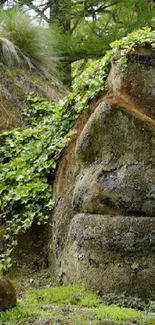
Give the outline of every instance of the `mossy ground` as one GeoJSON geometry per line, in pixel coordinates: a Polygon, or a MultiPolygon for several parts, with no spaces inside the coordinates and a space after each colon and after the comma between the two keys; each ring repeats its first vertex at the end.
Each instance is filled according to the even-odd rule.
{"type": "Polygon", "coordinates": [[[117,324],[126,325],[133,324],[142,325],[155,324],[155,319],[146,317],[144,312],[139,311],[129,308],[121,308],[115,305],[108,306],[102,303],[102,299],[92,292],[85,290],[82,286],[76,285],[70,285],[66,286],[58,286],[40,289],[29,289],[24,293],[23,297],[19,299],[17,307],[5,312],[0,312],[0,325],[33,325],[57,324],[66,325],[64,324],[73,325],[113,325],[117,324]]]}

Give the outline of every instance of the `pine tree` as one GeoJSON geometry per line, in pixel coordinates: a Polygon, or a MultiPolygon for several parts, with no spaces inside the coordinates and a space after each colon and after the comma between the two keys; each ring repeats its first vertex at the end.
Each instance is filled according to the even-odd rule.
{"type": "Polygon", "coordinates": [[[37,7],[32,0],[18,0],[19,5],[27,4],[28,7],[36,11],[37,16],[44,20],[50,25],[51,37],[49,44],[50,51],[51,54],[59,64],[59,69],[64,72],[63,75],[64,82],[69,85],[71,82],[71,63],[80,60],[85,60],[85,62],[89,59],[103,56],[106,50],[108,49],[111,42],[124,36],[128,33],[136,29],[148,26],[154,29],[155,25],[154,19],[155,15],[155,0],[101,0],[48,0],[44,3],[41,2],[37,7]],[[49,11],[49,16],[46,15],[47,8],[49,11]]]}

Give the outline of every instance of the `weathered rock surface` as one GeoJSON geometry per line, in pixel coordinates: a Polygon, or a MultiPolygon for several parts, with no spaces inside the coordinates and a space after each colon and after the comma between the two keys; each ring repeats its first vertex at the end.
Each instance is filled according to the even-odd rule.
{"type": "Polygon", "coordinates": [[[149,47],[138,47],[134,52],[129,54],[130,59],[128,63],[127,67],[123,67],[123,66],[117,63],[117,56],[113,58],[112,63],[112,67],[108,78],[109,86],[110,93],[118,94],[126,100],[128,100],[132,103],[137,106],[139,111],[154,119],[155,117],[155,108],[153,104],[155,100],[155,80],[154,76],[155,66],[155,53],[151,51],[149,47]]]}
{"type": "Polygon", "coordinates": [[[152,185],[155,184],[154,162],[155,154],[155,141],[153,127],[149,120],[143,121],[139,115],[135,116],[128,110],[118,105],[104,101],[96,109],[90,118],[78,140],[76,148],[76,162],[80,165],[77,179],[73,194],[73,206],[75,211],[102,214],[109,213],[125,215],[141,214],[153,216],[155,213],[155,187],[152,185]]]}
{"type": "Polygon", "coordinates": [[[51,226],[53,230],[53,238],[50,243],[50,253],[51,263],[55,265],[55,272],[59,277],[60,283],[79,282],[92,289],[98,290],[105,294],[111,292],[120,293],[124,292],[128,294],[143,297],[151,295],[155,289],[155,262],[154,258],[155,242],[155,123],[154,119],[155,113],[154,96],[155,82],[154,75],[155,69],[150,56],[149,65],[147,60],[132,59],[127,68],[123,69],[115,62],[112,67],[109,77],[109,95],[100,98],[100,102],[85,124],[84,128],[79,130],[77,137],[73,139],[64,154],[58,168],[54,189],[57,202],[51,221],[51,226]],[[129,81],[130,87],[125,85],[129,81]]]}
{"type": "Polygon", "coordinates": [[[88,287],[92,289],[97,289],[102,293],[107,294],[114,291],[117,294],[130,292],[131,296],[136,294],[144,297],[154,292],[154,287],[152,284],[154,277],[154,263],[155,241],[155,232],[151,229],[155,228],[155,222],[154,218],[129,216],[119,216],[87,214],[76,214],[72,220],[68,236],[68,244],[65,248],[64,257],[61,266],[63,270],[63,282],[82,282],[88,287]]]}
{"type": "Polygon", "coordinates": [[[10,309],[16,306],[17,301],[16,297],[16,293],[15,289],[13,285],[9,279],[8,277],[2,276],[4,277],[0,277],[0,311],[4,311],[8,309],[10,309]]]}
{"type": "Polygon", "coordinates": [[[32,71],[23,67],[21,68],[8,68],[1,63],[0,86],[0,114],[1,118],[0,123],[0,129],[11,129],[24,126],[24,122],[21,114],[26,105],[26,98],[28,93],[32,92],[50,100],[57,101],[65,96],[67,92],[63,85],[57,80],[54,77],[50,76],[47,77],[46,75],[40,72],[32,70],[32,71]]]}

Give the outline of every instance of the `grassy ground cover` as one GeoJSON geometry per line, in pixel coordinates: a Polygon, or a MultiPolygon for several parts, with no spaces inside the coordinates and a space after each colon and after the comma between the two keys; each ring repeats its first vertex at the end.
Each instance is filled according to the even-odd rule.
{"type": "Polygon", "coordinates": [[[116,305],[112,305],[108,306],[102,303],[102,299],[95,294],[78,285],[69,285],[67,286],[58,286],[40,289],[29,289],[24,293],[23,297],[18,300],[18,306],[5,312],[0,312],[0,324],[3,325],[7,324],[8,325],[47,325],[53,324],[66,325],[64,324],[73,325],[115,325],[113,324],[130,325],[134,324],[143,325],[155,324],[155,318],[147,316],[144,312],[129,308],[121,308],[116,305]]]}

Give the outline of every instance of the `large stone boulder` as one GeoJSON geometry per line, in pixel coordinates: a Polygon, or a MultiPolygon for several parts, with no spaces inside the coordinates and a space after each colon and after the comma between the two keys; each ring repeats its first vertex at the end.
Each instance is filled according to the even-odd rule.
{"type": "Polygon", "coordinates": [[[17,301],[15,288],[11,282],[8,277],[4,276],[0,277],[0,311],[4,311],[8,309],[10,309],[16,306],[17,301]]]}
{"type": "Polygon", "coordinates": [[[143,297],[150,296],[155,291],[155,262],[154,258],[155,246],[155,124],[154,117],[155,112],[154,97],[155,81],[154,77],[155,69],[151,60],[139,60],[137,55],[136,59],[132,58],[127,68],[120,68],[115,57],[109,77],[109,95],[100,98],[93,112],[86,122],[84,128],[80,127],[76,137],[74,137],[65,152],[60,162],[55,182],[54,191],[57,202],[51,221],[51,226],[53,230],[53,237],[50,243],[50,253],[51,263],[55,265],[55,272],[58,276],[61,283],[72,283],[79,282],[92,289],[98,290],[105,294],[112,292],[119,294],[123,293],[143,297]],[[130,79],[130,90],[126,85],[127,79],[130,79]]]}

